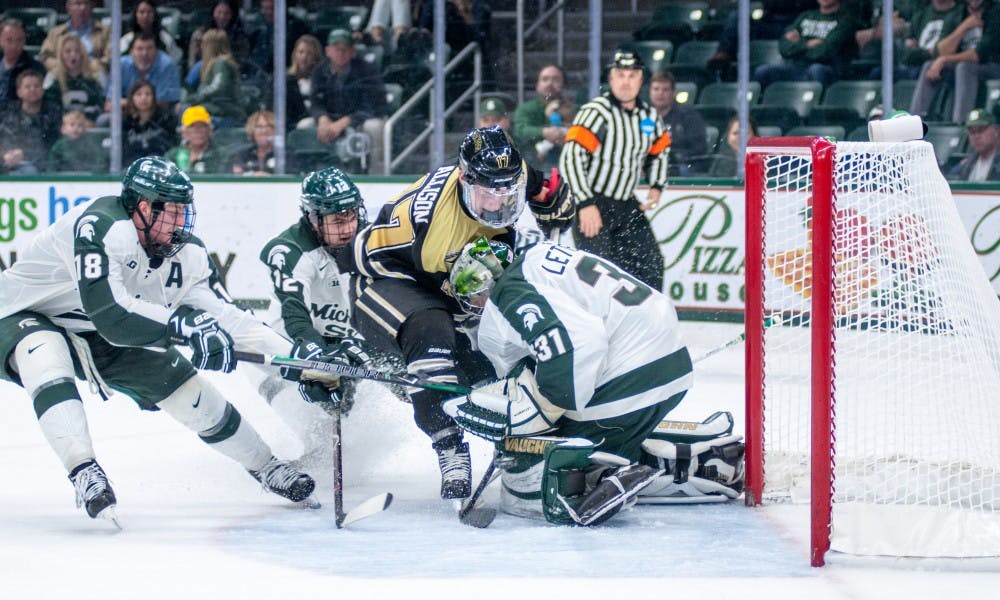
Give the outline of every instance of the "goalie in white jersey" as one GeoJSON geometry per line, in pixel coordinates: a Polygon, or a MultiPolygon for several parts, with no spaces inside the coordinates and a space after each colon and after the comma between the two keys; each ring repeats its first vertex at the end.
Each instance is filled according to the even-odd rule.
{"type": "Polygon", "coordinates": [[[293,343],[231,304],[202,243],[191,234],[195,217],[192,182],[173,163],[158,157],[142,157],[125,171],[121,196],[104,196],[70,211],[41,233],[14,265],[0,276],[0,376],[21,385],[31,395],[42,431],[64,465],[76,489],[77,501],[92,516],[114,517],[116,498],[104,472],[97,462],[75,378],[86,379],[93,390],[106,398],[114,390],[129,396],[143,409],[164,411],[195,432],[213,448],[238,462],[268,490],[294,501],[307,500],[315,486],[313,479],[276,458],[257,433],[205,378],[199,376],[195,368],[226,371],[235,369],[234,348],[288,356],[293,343]],[[190,362],[172,344],[188,345],[193,351],[190,362]]]}
{"type": "MultiPolygon", "coordinates": [[[[505,511],[524,516],[543,516],[551,522],[595,525],[611,517],[668,469],[670,482],[661,481],[654,487],[668,495],[703,495],[673,480],[696,475],[698,464],[688,473],[689,463],[680,464],[650,456],[648,440],[667,413],[677,406],[693,383],[692,360],[681,337],[675,309],[667,298],[609,262],[589,253],[548,243],[533,245],[507,265],[510,251],[502,243],[483,239],[467,246],[455,262],[449,280],[454,295],[470,313],[482,313],[476,338],[480,350],[489,358],[501,380],[473,390],[468,397],[449,400],[444,408],[465,430],[500,444],[500,452],[508,458],[502,477],[502,506],[505,511]]],[[[727,494],[713,488],[712,492],[735,498],[730,488],[727,494]]],[[[667,442],[674,451],[681,439],[667,442]]]]}

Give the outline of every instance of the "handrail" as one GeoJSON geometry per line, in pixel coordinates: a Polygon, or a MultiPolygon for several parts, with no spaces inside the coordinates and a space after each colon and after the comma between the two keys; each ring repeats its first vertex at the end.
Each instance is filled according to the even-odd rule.
{"type": "MultiPolygon", "coordinates": [[[[425,140],[433,132],[433,123],[429,124],[394,159],[392,149],[392,135],[395,124],[420,101],[431,92],[434,82],[433,77],[423,85],[386,120],[383,132],[383,148],[384,152],[383,175],[390,175],[394,167],[413,152],[415,148],[425,140]]],[[[481,73],[482,69],[482,54],[477,43],[473,42],[468,45],[452,58],[445,67],[442,76],[445,76],[452,71],[471,54],[474,61],[474,69],[473,82],[445,111],[443,117],[446,118],[455,112],[471,95],[475,95],[475,110],[478,111],[480,89],[482,85],[481,73]]]]}

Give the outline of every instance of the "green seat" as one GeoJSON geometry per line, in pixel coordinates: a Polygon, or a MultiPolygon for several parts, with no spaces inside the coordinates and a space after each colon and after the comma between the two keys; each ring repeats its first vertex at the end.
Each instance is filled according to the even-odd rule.
{"type": "Polygon", "coordinates": [[[675,81],[682,82],[689,82],[695,84],[700,89],[712,83],[715,79],[714,75],[709,72],[704,66],[690,63],[676,63],[665,66],[673,74],[675,81]]]}
{"type": "Polygon", "coordinates": [[[294,155],[295,160],[301,170],[305,172],[321,169],[330,166],[336,166],[339,162],[332,144],[324,144],[316,138],[317,132],[315,128],[295,129],[289,132],[286,139],[286,146],[294,155]]]}
{"type": "MultiPolygon", "coordinates": [[[[699,104],[729,106],[735,109],[739,108],[739,92],[738,83],[732,82],[714,82],[703,88],[698,99],[699,104]]],[[[752,105],[756,104],[760,97],[761,92],[760,83],[753,81],[748,82],[748,103],[752,105]]]]}
{"type": "Polygon", "coordinates": [[[672,61],[679,63],[688,63],[705,65],[710,58],[717,52],[719,43],[717,41],[693,40],[682,44],[677,48],[672,61]]]}
{"type": "Polygon", "coordinates": [[[709,20],[710,10],[708,2],[663,2],[655,9],[652,17],[648,23],[633,33],[634,38],[638,40],[670,40],[676,45],[693,40],[709,20]]]}
{"type": "Polygon", "coordinates": [[[231,154],[233,149],[248,145],[251,143],[247,136],[244,125],[237,127],[227,127],[215,129],[212,136],[214,142],[218,147],[222,148],[231,154]]]}
{"type": "Polygon", "coordinates": [[[654,41],[633,42],[626,45],[625,48],[634,51],[640,58],[649,73],[654,73],[660,70],[668,69],[667,65],[671,62],[673,54],[673,44],[668,40],[656,40],[654,41]]]}
{"type": "Polygon", "coordinates": [[[864,123],[866,119],[858,115],[854,108],[839,106],[817,106],[812,108],[806,120],[807,124],[811,126],[819,126],[838,125],[843,127],[848,131],[864,123]]]}
{"type": "Polygon", "coordinates": [[[335,29],[343,29],[349,31],[362,30],[367,20],[368,10],[365,6],[335,6],[326,5],[317,10],[315,22],[312,28],[324,45],[329,32],[335,29]]]}
{"type": "Polygon", "coordinates": [[[893,105],[899,109],[909,111],[913,95],[918,82],[915,80],[900,80],[893,83],[893,105]]]}
{"type": "Polygon", "coordinates": [[[262,103],[263,93],[259,86],[251,84],[240,84],[241,94],[241,98],[244,110],[248,116],[253,113],[263,108],[262,103]]]}
{"type": "Polygon", "coordinates": [[[727,105],[707,105],[699,104],[692,107],[700,113],[706,124],[716,127],[719,132],[724,132],[728,122],[737,112],[735,108],[727,105]]]}
{"type": "Polygon", "coordinates": [[[779,50],[778,40],[751,40],[749,47],[749,59],[751,71],[757,66],[765,64],[780,64],[783,60],[779,50]]]}
{"type": "Polygon", "coordinates": [[[684,106],[691,106],[694,104],[698,94],[698,87],[696,83],[684,81],[676,81],[674,85],[675,93],[674,100],[676,104],[684,106]]]}
{"type": "Polygon", "coordinates": [[[847,137],[847,141],[860,141],[865,142],[869,141],[867,122],[866,124],[856,127],[849,132],[847,137]]]}
{"type": "Polygon", "coordinates": [[[993,111],[996,106],[1000,103],[1000,79],[992,79],[984,82],[984,86],[986,91],[984,107],[987,111],[993,111]]]}
{"type": "Polygon", "coordinates": [[[360,45],[356,47],[356,54],[366,63],[372,66],[376,71],[381,72],[382,70],[384,59],[384,47],[380,45],[372,46],[362,46],[360,45]]]}
{"type": "Polygon", "coordinates": [[[756,128],[756,132],[759,137],[779,137],[782,135],[782,131],[780,127],[768,125],[758,125],[756,128]]]}
{"type": "Polygon", "coordinates": [[[830,107],[845,107],[853,109],[859,118],[866,118],[871,108],[881,101],[881,81],[858,80],[856,81],[837,81],[830,85],[825,91],[819,106],[830,107]]]}
{"type": "Polygon", "coordinates": [[[933,145],[936,157],[939,165],[944,166],[951,155],[963,152],[966,141],[967,132],[965,126],[946,123],[928,123],[928,132],[923,138],[933,145]]]}
{"type": "Polygon", "coordinates": [[[822,83],[814,81],[780,81],[773,83],[764,90],[761,99],[762,104],[792,107],[801,119],[807,117],[811,109],[819,103],[822,96],[823,88],[822,83]]]}
{"type": "Polygon", "coordinates": [[[835,125],[825,126],[818,126],[806,125],[792,128],[784,133],[788,136],[813,136],[830,137],[839,140],[844,140],[846,136],[846,131],[844,127],[835,125]]]}
{"type": "Polygon", "coordinates": [[[712,125],[705,125],[706,146],[709,153],[713,152],[720,138],[720,130],[716,127],[712,125]]]}
{"type": "Polygon", "coordinates": [[[7,19],[18,19],[23,23],[26,35],[26,45],[41,46],[49,30],[58,24],[58,14],[56,10],[51,8],[26,8],[9,8],[0,14],[0,21],[7,19]]]}
{"type": "Polygon", "coordinates": [[[403,99],[403,86],[396,83],[386,83],[384,86],[386,93],[387,108],[390,115],[396,112],[401,106],[403,99]]]}
{"type": "Polygon", "coordinates": [[[795,127],[802,125],[802,119],[796,110],[784,104],[779,105],[771,104],[763,104],[750,107],[750,115],[757,125],[768,125],[780,128],[783,133],[795,127]]]}

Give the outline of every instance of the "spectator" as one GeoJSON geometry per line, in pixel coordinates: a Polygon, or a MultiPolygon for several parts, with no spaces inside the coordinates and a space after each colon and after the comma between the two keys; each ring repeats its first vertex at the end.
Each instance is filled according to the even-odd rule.
{"type": "MultiPolygon", "coordinates": [[[[894,52],[896,63],[894,70],[894,79],[916,79],[919,75],[923,63],[936,58],[938,42],[957,28],[963,19],[964,13],[964,6],[956,0],[932,0],[930,4],[915,11],[907,22],[898,11],[894,16],[894,30],[902,40],[895,45],[894,52]]],[[[861,48],[861,57],[870,59],[881,60],[881,19],[874,28],[857,31],[856,38],[861,48]]],[[[876,67],[870,75],[870,79],[881,79],[881,67],[876,67]]]]}
{"type": "Polygon", "coordinates": [[[187,95],[185,99],[188,104],[201,104],[212,116],[215,128],[235,126],[245,120],[246,116],[241,96],[239,68],[232,54],[226,32],[221,29],[209,29],[204,35],[202,45],[203,66],[200,71],[198,88],[193,92],[187,95]]]}
{"type": "Polygon", "coordinates": [[[62,107],[63,112],[78,111],[83,113],[93,126],[103,110],[104,95],[101,80],[103,73],[94,71],[95,66],[93,62],[88,60],[81,40],[77,35],[69,34],[58,39],[58,51],[59,61],[43,80],[46,100],[62,107]]]}
{"type": "MultiPolygon", "coordinates": [[[[270,111],[262,110],[254,113],[247,119],[246,126],[247,137],[252,144],[234,155],[231,159],[231,173],[241,175],[272,175],[275,171],[274,145],[275,127],[274,114],[270,111]]],[[[290,162],[292,157],[290,152],[286,159],[286,172],[291,173],[296,172],[296,168],[290,162]]]]}
{"type": "Polygon", "coordinates": [[[120,53],[124,55],[128,53],[135,35],[140,32],[151,34],[159,50],[168,54],[176,65],[180,65],[183,58],[183,52],[171,34],[162,28],[160,16],[157,10],[157,6],[154,0],[140,0],[135,6],[133,14],[127,26],[127,30],[122,34],[119,44],[120,53]]]}
{"type": "Polygon", "coordinates": [[[950,173],[950,178],[971,182],[1000,181],[1000,127],[997,123],[997,118],[995,113],[1000,111],[995,109],[993,114],[983,109],[977,108],[970,112],[966,121],[969,145],[973,153],[958,163],[950,173]]]}
{"type": "Polygon", "coordinates": [[[511,123],[509,113],[506,105],[501,99],[493,97],[488,97],[483,100],[480,106],[479,128],[487,128],[499,125],[504,132],[509,134],[511,129],[511,123]]]}
{"type": "MultiPolygon", "coordinates": [[[[473,42],[478,43],[482,56],[482,76],[484,89],[491,90],[495,88],[491,52],[492,45],[491,38],[491,8],[488,2],[481,0],[448,0],[445,4],[445,41],[453,53],[457,53],[473,42]]],[[[425,0],[421,3],[418,13],[417,26],[429,32],[433,32],[434,14],[434,1],[425,0]]],[[[457,69],[454,84],[460,91],[472,83],[472,61],[467,61],[457,69]]]]}
{"type": "Polygon", "coordinates": [[[94,69],[107,74],[110,63],[110,30],[101,23],[92,19],[93,5],[92,0],[67,0],[65,6],[69,19],[66,23],[56,26],[49,31],[39,51],[38,58],[45,66],[47,70],[51,71],[59,60],[58,49],[58,41],[62,36],[72,33],[81,38],[89,58],[96,63],[94,69]]]}
{"type": "Polygon", "coordinates": [[[324,56],[322,45],[315,36],[306,34],[297,40],[292,54],[291,63],[287,72],[286,99],[286,120],[288,129],[316,127],[316,120],[311,116],[313,81],[312,75],[315,69],[322,61],[324,56]]]}
{"type": "Polygon", "coordinates": [[[544,171],[557,167],[568,125],[572,122],[575,111],[572,101],[565,95],[565,87],[566,79],[564,70],[558,65],[550,64],[545,66],[539,71],[535,87],[536,97],[521,104],[514,113],[514,138],[529,164],[544,171]]]}
{"type": "Polygon", "coordinates": [[[838,79],[841,66],[847,63],[856,52],[854,34],[857,27],[853,18],[843,8],[840,0],[819,0],[819,9],[807,11],[800,14],[779,40],[779,49],[784,60],[783,64],[769,64],[756,67],[754,77],[764,89],[773,82],[782,80],[801,81],[811,80],[821,82],[825,88],[838,79]]]}
{"type": "Polygon", "coordinates": [[[221,152],[215,145],[212,139],[212,125],[210,113],[202,106],[195,105],[187,108],[183,113],[181,118],[182,128],[182,140],[181,145],[171,149],[166,153],[166,158],[172,161],[182,170],[190,174],[210,174],[225,173],[227,161],[221,152]]]}
{"type": "MultiPolygon", "coordinates": [[[[263,71],[269,73],[273,72],[274,68],[273,60],[274,38],[274,0],[261,0],[259,13],[262,18],[257,27],[249,33],[250,45],[250,51],[248,61],[263,71]]],[[[286,26],[285,35],[286,43],[284,64],[288,64],[294,51],[293,47],[302,36],[309,33],[309,28],[307,24],[292,13],[288,12],[286,7],[286,26]]]]}
{"type": "MultiPolygon", "coordinates": [[[[738,115],[733,115],[727,124],[723,140],[725,141],[720,146],[714,157],[709,172],[709,177],[736,177],[738,173],[738,167],[740,140],[740,123],[738,115]]],[[[747,141],[757,136],[757,129],[756,124],[752,118],[748,118],[748,126],[747,141]]]]}
{"type": "Polygon", "coordinates": [[[392,51],[400,35],[412,28],[412,8],[410,0],[373,0],[370,16],[365,31],[370,37],[373,43],[386,46],[387,51],[392,51]],[[392,34],[388,39],[385,34],[389,29],[391,22],[392,34]]]}
{"type": "Polygon", "coordinates": [[[59,135],[61,115],[57,106],[43,102],[43,75],[33,70],[29,69],[20,73],[16,80],[16,94],[20,103],[9,103],[0,112],[0,153],[4,173],[37,174],[44,168],[49,151],[59,135]]]}
{"type": "Polygon", "coordinates": [[[671,141],[670,150],[671,165],[677,165],[678,173],[683,176],[690,175],[692,170],[691,160],[697,157],[702,157],[708,154],[706,138],[706,125],[700,114],[696,110],[675,104],[675,78],[669,71],[661,70],[651,76],[649,90],[650,102],[669,133],[671,141]]]}
{"type": "Polygon", "coordinates": [[[72,110],[63,114],[61,130],[61,136],[54,144],[49,154],[48,170],[53,172],[98,173],[106,173],[108,169],[109,153],[97,139],[85,135],[92,124],[84,113],[78,110],[72,110]]]}
{"type": "Polygon", "coordinates": [[[123,164],[129,164],[141,157],[153,155],[164,155],[178,143],[177,129],[178,121],[174,111],[165,110],[158,104],[154,85],[147,80],[136,80],[130,88],[123,114],[123,164]]]}
{"type": "MultiPolygon", "coordinates": [[[[317,139],[328,144],[336,142],[344,147],[359,129],[369,137],[370,161],[370,170],[376,174],[382,171],[384,117],[387,113],[385,88],[380,74],[372,67],[356,56],[353,39],[349,31],[336,28],[327,37],[326,60],[314,70],[310,110],[317,122],[317,139]]],[[[349,153],[339,148],[339,153],[343,156],[349,153]]]]}
{"type": "Polygon", "coordinates": [[[576,247],[606,258],[655,290],[663,290],[663,255],[644,211],[656,209],[667,181],[670,138],[657,118],[656,111],[638,96],[643,82],[643,63],[633,51],[620,50],[615,52],[607,77],[609,91],[583,105],[575,117],[560,158],[560,172],[568,184],[578,207],[573,233],[576,247]],[[635,188],[644,174],[650,187],[643,202],[635,195],[635,188]]]}
{"type": "MultiPolygon", "coordinates": [[[[818,8],[817,0],[764,0],[761,7],[763,16],[759,19],[750,19],[750,40],[778,40],[802,12],[818,8]]],[[[735,77],[733,65],[736,59],[738,47],[738,11],[733,10],[726,21],[718,39],[719,44],[716,53],[708,60],[707,67],[710,71],[721,73],[723,79],[731,79],[735,77]]]]}
{"type": "MultiPolygon", "coordinates": [[[[121,59],[121,101],[124,108],[128,91],[136,80],[146,80],[154,85],[159,105],[165,110],[171,110],[180,100],[180,78],[177,66],[167,54],[158,50],[154,39],[149,33],[141,32],[135,35],[129,55],[121,59]]],[[[105,112],[110,111],[111,90],[109,85],[106,95],[105,112]]]]}
{"type": "Polygon", "coordinates": [[[42,64],[28,55],[24,50],[26,42],[26,33],[22,22],[16,19],[5,19],[0,25],[0,51],[2,55],[0,62],[0,107],[9,102],[17,99],[16,88],[16,80],[20,73],[29,69],[44,74],[46,70],[42,64]]]}
{"type": "Polygon", "coordinates": [[[215,0],[212,13],[208,20],[193,32],[188,53],[190,65],[193,69],[197,60],[204,58],[201,46],[204,34],[210,29],[222,29],[227,35],[232,54],[237,64],[242,66],[247,61],[250,50],[250,40],[243,27],[239,12],[239,3],[235,0],[215,0]]]}

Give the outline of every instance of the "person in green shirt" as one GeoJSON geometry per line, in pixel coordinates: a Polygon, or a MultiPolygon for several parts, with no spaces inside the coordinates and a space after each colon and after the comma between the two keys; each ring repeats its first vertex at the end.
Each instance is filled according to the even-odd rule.
{"type": "Polygon", "coordinates": [[[182,145],[173,148],[167,152],[166,157],[184,171],[191,174],[213,174],[226,172],[227,158],[223,152],[212,143],[212,130],[211,116],[204,106],[196,105],[187,108],[182,115],[182,145]]]}
{"type": "Polygon", "coordinates": [[[761,83],[762,90],[775,81],[820,81],[826,88],[839,78],[839,68],[841,64],[849,61],[857,52],[854,34],[858,27],[854,18],[843,8],[841,0],[818,0],[819,9],[802,12],[779,40],[779,50],[784,60],[781,64],[764,64],[755,69],[753,79],[761,83]]]}
{"type": "Polygon", "coordinates": [[[245,121],[247,116],[242,103],[240,83],[240,69],[233,57],[226,31],[219,29],[211,29],[206,32],[202,41],[202,66],[197,89],[186,97],[188,104],[201,105],[212,115],[215,126],[220,127],[241,126],[245,121]]]}
{"type": "Polygon", "coordinates": [[[536,87],[537,97],[521,104],[516,110],[514,116],[514,138],[526,161],[534,167],[545,170],[558,166],[560,156],[567,130],[572,121],[575,111],[572,101],[565,96],[565,73],[561,67],[554,64],[544,66],[539,72],[536,87]]]}
{"type": "Polygon", "coordinates": [[[48,171],[56,172],[97,173],[108,172],[108,150],[102,147],[97,139],[85,135],[89,127],[89,122],[84,113],[78,110],[74,110],[64,114],[62,118],[61,132],[62,136],[55,143],[49,153],[48,171]]]}

